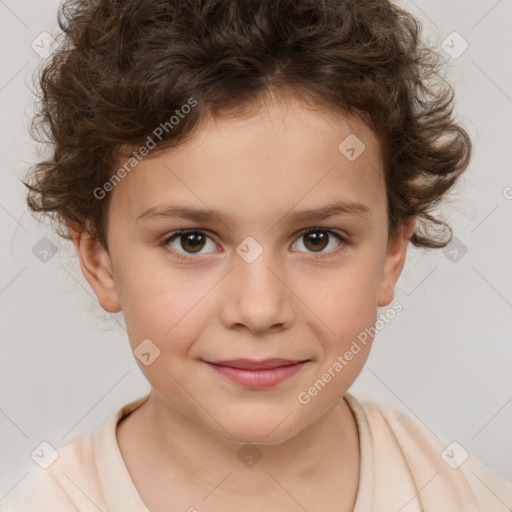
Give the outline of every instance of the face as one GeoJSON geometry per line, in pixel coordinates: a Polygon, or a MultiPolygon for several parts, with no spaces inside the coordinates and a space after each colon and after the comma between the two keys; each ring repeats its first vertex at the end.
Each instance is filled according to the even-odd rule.
{"type": "Polygon", "coordinates": [[[378,140],[363,122],[355,118],[322,114],[290,101],[284,105],[274,103],[250,119],[207,121],[186,144],[141,161],[112,191],[107,234],[109,253],[79,232],[73,232],[84,273],[106,311],[123,311],[132,349],[141,356],[138,365],[165,405],[221,438],[242,443],[274,444],[287,440],[323,416],[349,388],[367,360],[372,340],[367,331],[376,323],[377,307],[391,304],[394,287],[403,266],[408,239],[388,240],[386,198],[378,140]],[[275,358],[303,362],[284,370],[234,370],[209,363],[236,359],[265,360],[275,358]]]}

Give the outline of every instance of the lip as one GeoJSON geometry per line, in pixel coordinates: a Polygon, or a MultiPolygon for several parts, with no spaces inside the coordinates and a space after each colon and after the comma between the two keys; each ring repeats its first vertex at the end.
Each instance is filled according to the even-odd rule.
{"type": "Polygon", "coordinates": [[[262,360],[240,359],[213,361],[205,361],[214,364],[224,366],[228,366],[234,368],[250,370],[271,369],[284,366],[287,366],[302,362],[304,360],[295,360],[280,358],[270,358],[262,360]]]}
{"type": "Polygon", "coordinates": [[[214,362],[204,361],[209,367],[233,381],[244,386],[252,388],[264,388],[274,386],[296,374],[303,367],[307,360],[294,360],[275,358],[258,361],[246,359],[240,359],[214,362]]]}

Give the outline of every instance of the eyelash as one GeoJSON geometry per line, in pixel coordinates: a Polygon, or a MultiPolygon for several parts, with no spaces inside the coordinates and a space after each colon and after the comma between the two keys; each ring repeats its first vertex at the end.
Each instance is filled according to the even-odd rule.
{"type": "MultiPolygon", "coordinates": [[[[298,233],[297,240],[307,234],[320,231],[328,233],[341,242],[339,247],[326,253],[320,254],[311,253],[312,255],[311,259],[317,260],[321,260],[346,251],[351,244],[347,239],[338,233],[329,229],[321,228],[308,228],[298,233]]],[[[198,260],[201,256],[187,256],[170,248],[168,244],[175,239],[185,234],[195,233],[199,233],[211,238],[206,232],[198,229],[190,229],[174,232],[172,233],[161,242],[161,245],[177,259],[187,262],[198,260]]]]}

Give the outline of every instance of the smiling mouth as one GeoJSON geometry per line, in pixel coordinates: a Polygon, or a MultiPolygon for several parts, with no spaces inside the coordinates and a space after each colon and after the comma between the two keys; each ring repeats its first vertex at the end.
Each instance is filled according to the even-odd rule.
{"type": "Polygon", "coordinates": [[[211,368],[228,379],[246,387],[255,388],[264,388],[274,386],[298,373],[309,360],[298,360],[280,359],[276,358],[259,361],[243,359],[224,361],[202,361],[211,368]]]}

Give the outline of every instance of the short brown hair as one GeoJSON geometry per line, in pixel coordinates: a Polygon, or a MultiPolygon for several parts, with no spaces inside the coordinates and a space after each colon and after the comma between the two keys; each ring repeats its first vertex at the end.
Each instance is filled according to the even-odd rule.
{"type": "Polygon", "coordinates": [[[385,0],[67,0],[59,8],[58,23],[63,32],[62,42],[42,69],[38,79],[41,90],[39,108],[32,125],[32,134],[44,134],[43,140],[52,144],[53,155],[29,169],[27,204],[32,211],[47,213],[58,222],[58,233],[69,240],[68,221],[91,224],[93,235],[108,249],[106,237],[109,197],[98,199],[92,191],[108,182],[124,149],[140,147],[157,126],[162,125],[192,97],[198,104],[164,133],[153,153],[175,146],[186,139],[206,116],[230,115],[236,117],[258,105],[270,91],[290,91],[318,107],[362,116],[381,142],[388,205],[389,237],[399,233],[401,224],[411,215],[419,217],[410,242],[419,247],[443,247],[450,241],[427,232],[432,227],[450,227],[430,213],[470,163],[471,143],[467,132],[453,120],[453,88],[444,80],[441,54],[421,43],[421,25],[412,15],[385,0]]]}

